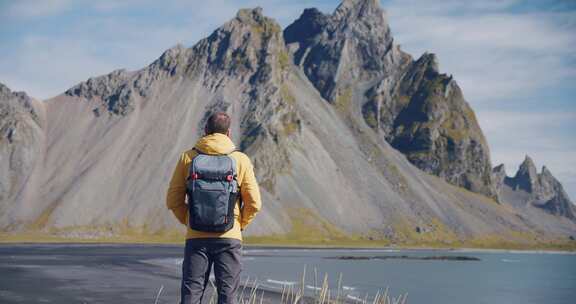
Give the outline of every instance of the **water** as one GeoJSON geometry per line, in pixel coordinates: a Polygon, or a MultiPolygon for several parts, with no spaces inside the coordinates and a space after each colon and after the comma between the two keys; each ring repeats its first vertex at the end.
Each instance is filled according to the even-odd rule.
{"type": "MultiPolygon", "coordinates": [[[[366,294],[373,296],[379,291],[389,288],[389,294],[396,296],[408,293],[408,303],[477,303],[530,304],[534,303],[559,304],[576,303],[576,254],[516,251],[430,250],[372,250],[350,249],[245,249],[243,280],[257,281],[264,288],[281,290],[283,285],[299,287],[302,272],[306,266],[306,287],[309,294],[321,285],[324,275],[328,274],[331,290],[336,288],[339,275],[342,273],[343,292],[350,298],[364,298],[366,294]],[[381,259],[359,260],[332,259],[339,256],[383,256],[381,255],[436,256],[463,256],[480,258],[480,261],[381,259]],[[314,268],[318,274],[314,285],[314,268]]],[[[177,264],[180,259],[173,259],[155,262],[177,264]]]]}
{"type": "Polygon", "coordinates": [[[332,288],[336,286],[339,274],[343,275],[342,284],[347,288],[346,292],[352,296],[363,298],[366,293],[373,295],[380,289],[388,287],[392,295],[408,294],[409,303],[505,303],[509,304],[548,303],[576,303],[576,255],[526,252],[452,251],[422,250],[415,251],[363,250],[290,250],[286,249],[272,250],[253,250],[247,249],[244,265],[244,275],[257,278],[267,286],[281,286],[281,282],[299,282],[305,264],[307,269],[307,283],[313,286],[313,269],[317,268],[319,282],[327,272],[332,288]],[[405,255],[413,256],[454,255],[476,257],[481,261],[425,260],[388,259],[384,260],[348,260],[328,259],[326,257],[345,256],[405,255]]]}
{"type": "MultiPolygon", "coordinates": [[[[324,274],[328,275],[331,288],[335,289],[339,275],[342,272],[343,292],[350,298],[363,298],[367,294],[372,296],[380,289],[388,287],[392,297],[408,293],[408,303],[472,303],[528,304],[533,303],[560,304],[576,303],[576,254],[531,252],[419,250],[299,249],[275,249],[246,247],[244,253],[243,280],[257,281],[263,289],[281,290],[283,286],[299,286],[303,269],[307,267],[306,288],[310,295],[321,285],[324,274]],[[329,258],[341,256],[380,256],[384,255],[433,256],[463,256],[480,258],[480,261],[386,259],[382,260],[342,260],[329,258]],[[314,269],[317,269],[317,280],[314,284],[314,269]]],[[[179,291],[180,268],[183,246],[123,245],[104,245],[0,245],[0,303],[117,303],[152,303],[160,287],[164,288],[160,303],[177,303],[179,291]]]]}

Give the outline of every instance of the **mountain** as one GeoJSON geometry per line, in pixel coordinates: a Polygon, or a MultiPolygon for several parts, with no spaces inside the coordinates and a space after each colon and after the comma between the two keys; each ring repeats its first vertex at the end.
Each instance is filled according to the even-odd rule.
{"type": "MultiPolygon", "coordinates": [[[[38,149],[32,165],[9,168],[9,174],[29,177],[20,184],[30,196],[25,200],[12,199],[18,191],[7,190],[0,205],[0,229],[14,233],[39,230],[52,235],[101,238],[181,235],[181,227],[163,205],[167,184],[180,153],[192,147],[201,134],[209,111],[227,111],[232,116],[232,139],[253,161],[262,190],[264,209],[246,233],[255,238],[291,241],[382,240],[404,244],[528,244],[564,241],[576,233],[576,221],[563,213],[535,204],[518,205],[502,192],[507,182],[492,172],[487,144],[470,108],[453,78],[439,73],[435,56],[427,54],[415,61],[394,44],[383,11],[376,1],[344,1],[331,16],[309,8],[284,31],[274,20],[264,16],[260,8],[240,10],[235,17],[190,48],[174,46],[148,66],[135,72],[121,70],[87,80],[35,107],[39,122],[30,126],[39,134],[20,144],[23,149],[38,149]]],[[[23,111],[22,121],[35,122],[30,111],[23,111]]],[[[2,102],[21,106],[14,99],[2,97],[2,102]]],[[[549,178],[544,178],[546,187],[558,188],[549,178]]],[[[527,196],[511,189],[513,199],[527,196]]]]}
{"type": "Polygon", "coordinates": [[[497,177],[500,181],[498,189],[500,195],[504,201],[509,202],[520,208],[529,205],[540,208],[551,214],[562,216],[576,221],[576,208],[569,198],[562,185],[545,166],[544,166],[539,174],[532,159],[527,155],[514,177],[507,177],[502,164],[494,169],[497,177]]]}
{"type": "Polygon", "coordinates": [[[336,105],[347,117],[349,126],[368,126],[406,156],[410,162],[425,171],[441,177],[453,184],[492,197],[497,198],[491,175],[491,165],[488,145],[472,110],[465,100],[455,80],[450,76],[440,73],[436,56],[432,54],[425,54],[417,60],[402,51],[394,42],[384,11],[380,8],[378,0],[345,0],[332,15],[325,15],[314,9],[305,10],[298,20],[286,28],[284,35],[289,47],[294,50],[295,65],[301,66],[307,77],[326,100],[336,105]]]}

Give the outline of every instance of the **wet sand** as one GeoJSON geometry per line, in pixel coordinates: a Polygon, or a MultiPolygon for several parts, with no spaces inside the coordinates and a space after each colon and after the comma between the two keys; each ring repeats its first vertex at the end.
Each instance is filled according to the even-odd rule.
{"type": "MultiPolygon", "coordinates": [[[[0,303],[154,303],[161,289],[157,303],[179,303],[180,272],[141,261],[152,259],[180,257],[183,253],[183,246],[168,245],[56,244],[0,244],[0,303]]],[[[264,303],[279,303],[279,294],[270,291],[258,290],[258,303],[262,292],[264,292],[264,303]]],[[[204,303],[209,301],[213,288],[208,287],[204,303]]],[[[249,296],[248,287],[245,291],[245,297],[249,296]]]]}

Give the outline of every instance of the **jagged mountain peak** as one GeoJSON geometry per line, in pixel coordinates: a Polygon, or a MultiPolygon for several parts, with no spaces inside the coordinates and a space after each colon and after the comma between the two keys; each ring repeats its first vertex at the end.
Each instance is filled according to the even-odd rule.
{"type": "Polygon", "coordinates": [[[565,191],[561,183],[557,180],[549,169],[544,165],[540,174],[538,174],[538,179],[535,187],[531,193],[535,200],[535,205],[553,214],[563,216],[576,221],[576,208],[565,191]]]}
{"type": "Polygon", "coordinates": [[[505,165],[502,163],[500,164],[495,167],[494,167],[493,171],[496,172],[505,172],[505,165]]]}
{"type": "Polygon", "coordinates": [[[91,77],[86,81],[74,86],[66,91],[65,94],[70,96],[74,96],[83,97],[87,99],[91,99],[97,96],[106,96],[112,94],[119,84],[124,82],[128,77],[130,73],[124,69],[115,70],[108,74],[96,77],[91,77]]]}
{"type": "Polygon", "coordinates": [[[258,36],[263,34],[269,36],[283,32],[282,31],[281,26],[273,19],[264,15],[262,7],[257,7],[255,8],[247,8],[241,9],[237,12],[236,17],[226,24],[223,27],[230,31],[239,31],[242,33],[251,32],[252,35],[258,36]]]}
{"type": "MultiPolygon", "coordinates": [[[[538,173],[538,171],[534,161],[529,155],[526,155],[523,161],[519,166],[514,176],[508,178],[508,184],[516,190],[521,190],[525,191],[529,193],[537,193],[541,187],[542,181],[546,182],[557,183],[557,180],[546,166],[542,167],[541,173],[538,173]]],[[[493,172],[497,172],[496,168],[494,168],[493,172]]]]}
{"type": "MultiPolygon", "coordinates": [[[[284,40],[289,44],[295,42],[302,41],[306,42],[310,39],[314,39],[315,36],[326,29],[326,25],[329,21],[329,16],[314,8],[307,8],[296,21],[284,30],[284,40]]],[[[300,62],[300,57],[295,60],[300,62]]],[[[296,46],[300,48],[300,45],[296,46]]]]}
{"type": "MultiPolygon", "coordinates": [[[[123,69],[118,69],[108,74],[90,78],[86,81],[79,84],[67,90],[64,94],[68,96],[81,98],[95,102],[95,107],[102,107],[106,109],[111,113],[124,116],[129,114],[134,108],[131,91],[128,87],[127,82],[134,73],[123,69]]],[[[95,116],[99,116],[99,110],[94,110],[95,116]]]]}
{"type": "Polygon", "coordinates": [[[505,164],[501,164],[493,168],[492,172],[493,180],[496,191],[500,191],[501,187],[502,188],[506,178],[507,178],[507,174],[505,170],[505,164]]]}
{"type": "Polygon", "coordinates": [[[305,8],[299,18],[312,19],[313,19],[320,16],[327,16],[318,9],[314,7],[312,8],[305,8]]]}
{"type": "Polygon", "coordinates": [[[536,168],[535,164],[533,160],[529,155],[525,155],[525,157],[523,161],[520,166],[522,169],[522,167],[527,168],[532,168],[533,166],[534,170],[536,168]]]}
{"type": "Polygon", "coordinates": [[[393,40],[388,23],[386,12],[380,6],[378,0],[348,0],[341,3],[330,17],[331,25],[329,30],[342,38],[353,41],[356,40],[353,44],[357,44],[361,45],[360,41],[365,40],[369,41],[368,45],[372,47],[378,47],[377,44],[388,49],[393,46],[393,40]]]}
{"type": "Polygon", "coordinates": [[[517,180],[517,187],[518,187],[528,192],[532,192],[538,180],[538,174],[537,169],[534,162],[530,156],[526,155],[524,160],[521,164],[514,178],[517,180]]]}
{"type": "Polygon", "coordinates": [[[5,100],[9,99],[10,98],[16,98],[24,100],[25,99],[29,99],[30,97],[24,92],[12,91],[9,87],[2,83],[0,83],[0,99],[5,100]]]}
{"type": "Polygon", "coordinates": [[[563,188],[561,184],[547,167],[543,165],[541,173],[538,174],[538,183],[537,183],[539,187],[536,192],[541,197],[545,197],[553,192],[559,193],[557,192],[564,192],[563,188]]]}
{"type": "Polygon", "coordinates": [[[535,163],[532,158],[528,155],[526,155],[523,161],[520,165],[517,174],[529,174],[533,176],[537,175],[537,169],[535,163]]]}
{"type": "Polygon", "coordinates": [[[250,8],[240,9],[237,13],[236,17],[240,22],[244,22],[251,23],[253,22],[261,24],[264,22],[266,22],[266,18],[263,14],[263,9],[260,7],[255,7],[257,8],[249,9],[250,8]]]}
{"type": "Polygon", "coordinates": [[[398,66],[406,63],[411,60],[410,56],[402,52],[395,44],[383,10],[376,1],[344,1],[331,15],[326,15],[314,9],[308,9],[294,22],[284,30],[284,37],[287,43],[293,46],[295,64],[303,67],[304,72],[325,99],[330,102],[335,102],[339,95],[345,94],[349,88],[359,81],[372,81],[393,74],[398,66]]]}
{"type": "Polygon", "coordinates": [[[437,54],[425,52],[416,62],[415,65],[421,67],[428,69],[430,69],[436,73],[440,73],[439,70],[439,64],[438,57],[435,55],[437,54]]]}
{"type": "Polygon", "coordinates": [[[192,50],[188,48],[181,44],[178,44],[168,49],[155,61],[149,66],[148,70],[153,73],[157,72],[161,70],[165,71],[169,73],[169,75],[173,76],[184,70],[188,67],[192,54],[192,50]]]}
{"type": "Polygon", "coordinates": [[[554,178],[554,177],[550,170],[545,166],[543,166],[541,172],[541,174],[540,175],[544,177],[550,177],[554,178]]]}
{"type": "Polygon", "coordinates": [[[353,20],[365,19],[368,21],[372,21],[369,19],[375,17],[379,18],[383,18],[380,20],[385,20],[385,11],[381,7],[378,0],[344,0],[336,9],[333,15],[334,19],[350,21],[353,20]]]}
{"type": "Polygon", "coordinates": [[[283,45],[282,36],[280,38],[281,28],[277,22],[271,18],[264,16],[261,6],[250,9],[239,9],[236,16],[217,29],[208,37],[203,39],[191,48],[187,48],[181,44],[178,44],[164,52],[152,65],[156,65],[175,74],[182,70],[190,71],[189,66],[195,63],[217,64],[220,69],[223,63],[228,63],[230,68],[234,68],[238,64],[248,64],[239,55],[252,55],[245,53],[249,51],[255,53],[268,49],[269,43],[279,44],[283,45]],[[198,62],[200,61],[207,57],[209,62],[198,62]],[[231,62],[228,61],[231,54],[234,60],[231,62]]]}
{"type": "Polygon", "coordinates": [[[271,70],[278,66],[285,68],[289,63],[289,58],[284,41],[280,25],[273,19],[263,15],[260,7],[252,9],[240,9],[236,16],[193,47],[194,57],[191,65],[197,70],[207,70],[214,75],[214,79],[219,79],[226,76],[232,76],[253,81],[265,81],[276,75],[272,75],[271,70]]]}
{"type": "Polygon", "coordinates": [[[2,104],[2,109],[0,109],[0,116],[8,116],[9,113],[17,110],[16,107],[20,111],[28,112],[35,121],[39,124],[39,119],[37,110],[34,105],[31,97],[24,92],[20,91],[13,91],[7,86],[0,82],[0,104],[2,104]]]}
{"type": "Polygon", "coordinates": [[[572,203],[568,195],[564,190],[562,184],[555,178],[550,170],[545,166],[542,167],[541,173],[538,173],[537,168],[533,160],[530,156],[526,155],[514,177],[503,177],[503,184],[499,179],[503,176],[495,170],[493,171],[494,177],[498,186],[498,191],[505,201],[522,201],[526,204],[540,208],[552,214],[562,216],[576,221],[576,208],[572,203]],[[518,197],[527,197],[527,199],[518,199],[518,197]],[[508,191],[502,191],[507,187],[508,191]]]}
{"type": "Polygon", "coordinates": [[[0,96],[5,96],[12,93],[11,92],[11,91],[7,86],[0,82],[0,96]]]}
{"type": "Polygon", "coordinates": [[[273,19],[264,15],[262,7],[257,7],[255,8],[249,8],[241,9],[237,12],[236,17],[222,27],[226,28],[231,31],[239,31],[244,32],[246,31],[246,27],[255,34],[274,34],[282,32],[280,25],[273,19]]]}
{"type": "Polygon", "coordinates": [[[176,45],[166,50],[165,52],[157,59],[164,63],[172,60],[177,58],[183,54],[187,53],[187,51],[190,50],[183,45],[179,43],[179,44],[176,45]]]}
{"type": "Polygon", "coordinates": [[[492,171],[493,175],[498,176],[500,176],[502,179],[506,177],[507,175],[506,171],[505,166],[504,164],[499,164],[498,166],[494,167],[492,171]]]}

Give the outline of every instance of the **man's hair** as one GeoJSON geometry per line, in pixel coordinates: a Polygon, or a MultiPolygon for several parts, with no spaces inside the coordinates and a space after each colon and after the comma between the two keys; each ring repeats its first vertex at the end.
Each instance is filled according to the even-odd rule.
{"type": "Polygon", "coordinates": [[[218,112],[211,114],[206,123],[205,130],[206,134],[210,134],[217,133],[227,134],[230,127],[231,122],[230,118],[228,114],[224,112],[218,112]]]}

